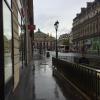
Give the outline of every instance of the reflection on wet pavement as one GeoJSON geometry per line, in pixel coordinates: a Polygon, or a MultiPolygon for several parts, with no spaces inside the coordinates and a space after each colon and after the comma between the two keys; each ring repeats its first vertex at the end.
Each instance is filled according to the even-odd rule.
{"type": "Polygon", "coordinates": [[[35,83],[34,82],[35,86],[35,100],[87,100],[78,92],[68,83],[66,84],[58,79],[52,75],[52,57],[48,58],[44,57],[42,59],[34,60],[35,68],[35,74],[34,78],[35,77],[34,81],[35,83]],[[66,85],[66,90],[65,88],[66,85]]]}
{"type": "Polygon", "coordinates": [[[36,100],[66,100],[64,96],[56,82],[52,75],[52,69],[51,58],[49,59],[45,59],[45,58],[41,60],[36,60],[34,61],[35,65],[35,90],[36,100]]]}

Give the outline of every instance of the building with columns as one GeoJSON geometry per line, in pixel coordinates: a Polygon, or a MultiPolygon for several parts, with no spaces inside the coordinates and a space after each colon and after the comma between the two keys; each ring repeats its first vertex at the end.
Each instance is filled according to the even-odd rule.
{"type": "Polygon", "coordinates": [[[50,34],[43,33],[39,28],[38,31],[34,33],[34,39],[33,43],[34,45],[34,49],[41,50],[41,51],[52,50],[50,51],[55,50],[55,38],[49,35],[50,34]]]}
{"type": "Polygon", "coordinates": [[[98,54],[99,56],[100,52],[100,0],[96,0],[93,2],[87,2],[87,7],[85,8],[81,8],[81,12],[78,14],[76,16],[73,20],[73,26],[72,30],[73,36],[74,50],[77,52],[82,52],[92,54],[98,54]]]}

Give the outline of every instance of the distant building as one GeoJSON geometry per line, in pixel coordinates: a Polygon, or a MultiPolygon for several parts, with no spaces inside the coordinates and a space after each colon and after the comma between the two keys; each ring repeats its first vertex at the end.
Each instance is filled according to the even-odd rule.
{"type": "Polygon", "coordinates": [[[49,34],[43,33],[39,28],[38,31],[34,33],[34,38],[33,45],[34,43],[33,47],[34,45],[34,49],[38,49],[39,51],[39,49],[43,51],[46,50],[44,51],[49,50],[55,50],[55,38],[51,36],[47,35],[49,34]]]}
{"type": "Polygon", "coordinates": [[[73,41],[73,35],[72,30],[69,35],[69,50],[70,52],[74,52],[74,48],[73,41]]]}
{"type": "Polygon", "coordinates": [[[87,2],[87,7],[85,8],[81,8],[81,13],[77,14],[75,18],[73,20],[73,26],[72,30],[73,36],[74,48],[76,52],[82,52],[86,53],[99,54],[100,52],[100,0],[96,0],[93,2],[87,2]]]}
{"type": "Polygon", "coordinates": [[[60,36],[58,40],[58,45],[67,45],[69,43],[66,43],[70,41],[68,41],[69,39],[69,37],[70,35],[66,33],[67,34],[64,34],[60,35],[60,36]]]}
{"type": "Polygon", "coordinates": [[[71,35],[67,34],[64,34],[60,35],[60,36],[58,40],[58,51],[61,52],[68,52],[69,50],[69,36],[71,35]]]}

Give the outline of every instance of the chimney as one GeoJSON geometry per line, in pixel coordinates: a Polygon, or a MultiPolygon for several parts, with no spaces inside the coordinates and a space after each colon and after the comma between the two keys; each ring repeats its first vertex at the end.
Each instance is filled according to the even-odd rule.
{"type": "Polygon", "coordinates": [[[77,17],[81,14],[76,14],[76,18],[77,17]]]}
{"type": "Polygon", "coordinates": [[[81,8],[81,12],[84,12],[86,9],[87,8],[81,8]]]}
{"type": "Polygon", "coordinates": [[[87,2],[87,7],[91,7],[93,3],[91,2],[87,2]]]}

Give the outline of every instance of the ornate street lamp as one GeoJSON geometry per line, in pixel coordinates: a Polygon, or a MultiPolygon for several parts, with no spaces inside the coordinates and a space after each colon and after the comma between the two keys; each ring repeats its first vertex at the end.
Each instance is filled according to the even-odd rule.
{"type": "MultiPolygon", "coordinates": [[[[96,10],[97,20],[97,27],[96,25],[97,29],[97,34],[99,34],[99,29],[98,20],[99,14],[98,10],[96,10]]],[[[100,53],[100,47],[98,42],[97,47],[97,52],[99,56],[100,53]]],[[[100,37],[97,38],[99,38],[98,41],[99,42],[100,37]]]]}
{"type": "Polygon", "coordinates": [[[58,53],[57,40],[57,34],[59,23],[57,20],[54,25],[56,32],[56,58],[58,58],[58,53]]]}
{"type": "Polygon", "coordinates": [[[43,46],[44,51],[44,55],[45,55],[46,47],[46,36],[44,36],[44,46],[43,44],[44,48],[43,46]]]}

